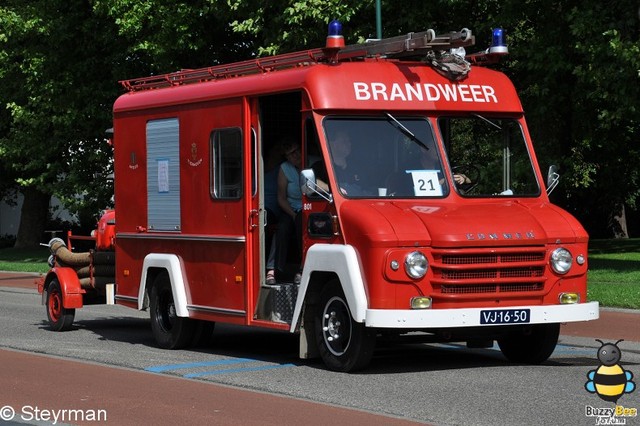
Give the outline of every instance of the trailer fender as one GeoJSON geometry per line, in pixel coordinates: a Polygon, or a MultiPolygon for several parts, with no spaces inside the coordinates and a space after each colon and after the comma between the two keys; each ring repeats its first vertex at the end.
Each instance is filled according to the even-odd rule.
{"type": "Polygon", "coordinates": [[[148,283],[155,275],[148,272],[152,269],[164,269],[168,273],[171,285],[176,312],[177,317],[189,317],[187,306],[186,285],[187,281],[182,261],[176,254],[152,253],[146,256],[143,263],[143,267],[138,297],[138,310],[145,310],[148,306],[148,298],[145,297],[148,283]]]}
{"type": "Polygon", "coordinates": [[[62,295],[62,303],[64,308],[69,309],[83,308],[83,295],[85,292],[82,288],[78,277],[75,270],[73,268],[65,267],[54,267],[46,275],[43,285],[43,304],[46,303],[47,294],[47,290],[51,281],[57,278],[58,282],[59,282],[62,295]]]}
{"type": "Polygon", "coordinates": [[[308,287],[311,274],[317,271],[334,272],[338,277],[352,316],[356,322],[364,322],[368,305],[368,302],[357,253],[352,245],[314,244],[307,252],[300,285],[293,315],[290,331],[295,332],[299,320],[308,287]]]}

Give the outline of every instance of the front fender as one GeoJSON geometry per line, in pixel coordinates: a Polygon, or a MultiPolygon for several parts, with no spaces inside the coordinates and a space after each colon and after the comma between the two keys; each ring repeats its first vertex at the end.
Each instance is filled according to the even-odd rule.
{"type": "Polygon", "coordinates": [[[49,285],[52,280],[57,279],[60,285],[62,296],[63,307],[67,309],[83,308],[83,295],[85,292],[82,288],[76,272],[73,268],[65,267],[53,267],[47,274],[44,281],[43,292],[43,301],[45,301],[47,296],[47,290],[49,285]]]}
{"type": "Polygon", "coordinates": [[[352,245],[328,244],[314,244],[307,252],[300,285],[292,320],[290,331],[294,332],[298,323],[306,293],[309,285],[309,279],[312,273],[317,271],[328,272],[334,272],[338,277],[352,316],[356,322],[364,322],[368,305],[368,301],[357,254],[352,245]]]}

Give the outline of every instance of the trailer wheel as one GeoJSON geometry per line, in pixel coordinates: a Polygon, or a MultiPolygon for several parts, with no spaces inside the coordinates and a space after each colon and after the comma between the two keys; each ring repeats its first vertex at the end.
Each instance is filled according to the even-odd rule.
{"type": "Polygon", "coordinates": [[[166,273],[162,273],[155,279],[151,290],[150,299],[150,314],[152,333],[159,347],[166,349],[181,349],[188,345],[193,337],[195,329],[195,323],[188,318],[180,317],[177,316],[171,287],[168,275],[166,273]]]}
{"type": "Polygon", "coordinates": [[[537,324],[522,332],[512,334],[504,338],[498,339],[498,344],[503,354],[509,361],[517,363],[534,364],[539,364],[547,360],[553,352],[557,344],[560,328],[560,324],[556,323],[554,324],[537,324]]]}
{"type": "Polygon", "coordinates": [[[361,369],[368,365],[372,357],[375,345],[376,334],[374,329],[365,327],[364,323],[359,323],[353,320],[347,303],[338,280],[333,280],[324,287],[320,296],[320,302],[317,308],[315,322],[315,331],[316,341],[321,357],[328,368],[335,371],[348,372],[361,369]]]}
{"type": "Polygon", "coordinates": [[[66,331],[70,330],[74,320],[75,313],[75,309],[70,309],[64,308],[61,287],[57,279],[53,279],[49,284],[47,291],[46,305],[47,311],[47,315],[50,327],[54,331],[66,331]]]}

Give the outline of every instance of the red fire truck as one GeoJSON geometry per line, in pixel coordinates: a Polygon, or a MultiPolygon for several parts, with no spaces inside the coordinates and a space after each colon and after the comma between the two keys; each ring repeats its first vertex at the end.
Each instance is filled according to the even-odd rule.
{"type": "Polygon", "coordinates": [[[507,52],[501,29],[494,30],[492,47],[473,55],[463,52],[476,41],[468,29],[439,36],[432,30],[345,47],[339,22],[333,21],[324,48],[125,81],[127,92],[115,101],[112,140],[115,162],[115,209],[101,218],[96,234],[96,248],[79,254],[61,240],[52,241],[52,269],[39,285],[53,330],[70,329],[76,308],[95,303],[115,303],[150,312],[152,332],[160,348],[181,348],[209,337],[215,322],[287,330],[300,336],[300,358],[321,357],[329,369],[348,372],[368,365],[378,339],[409,337],[427,342],[460,341],[471,347],[488,347],[496,341],[508,360],[536,364],[545,361],[556,347],[560,323],[598,319],[598,302],[587,302],[587,234],[575,218],[549,202],[548,192],[557,174],[542,175],[517,93],[508,77],[485,66],[507,52]],[[302,155],[301,186],[301,250],[291,250],[287,261],[291,273],[301,268],[302,281],[267,284],[265,258],[276,223],[267,223],[264,204],[265,169],[263,157],[285,137],[299,141],[302,155]]]}

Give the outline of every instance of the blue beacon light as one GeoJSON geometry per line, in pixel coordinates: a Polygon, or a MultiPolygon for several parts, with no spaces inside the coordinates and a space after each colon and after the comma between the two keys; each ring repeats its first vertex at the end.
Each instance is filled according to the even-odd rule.
{"type": "Polygon", "coordinates": [[[338,36],[342,36],[342,25],[340,21],[336,20],[332,20],[329,24],[328,31],[328,36],[333,37],[338,36]]]}
{"type": "Polygon", "coordinates": [[[326,41],[326,48],[331,49],[339,49],[345,47],[344,38],[342,34],[342,25],[340,21],[336,20],[332,20],[329,24],[328,29],[328,35],[326,41]]]}
{"type": "Polygon", "coordinates": [[[494,28],[492,34],[492,42],[491,46],[488,50],[488,54],[497,54],[501,55],[508,54],[508,48],[506,44],[506,38],[504,32],[502,28],[494,28]]]}

